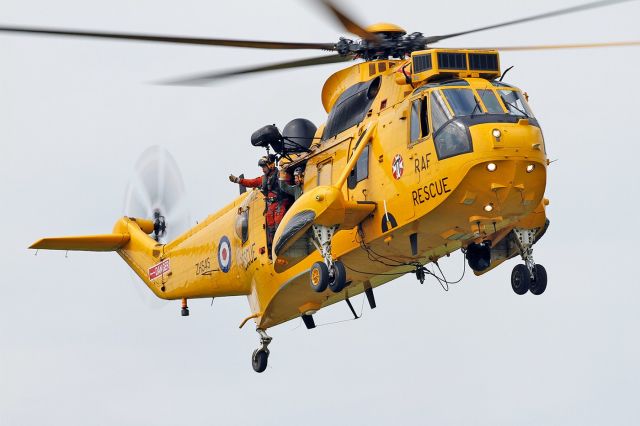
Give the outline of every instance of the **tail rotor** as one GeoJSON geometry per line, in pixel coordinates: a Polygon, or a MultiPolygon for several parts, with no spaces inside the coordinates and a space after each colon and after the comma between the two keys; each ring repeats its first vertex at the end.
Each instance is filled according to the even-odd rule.
{"type": "Polygon", "coordinates": [[[152,235],[155,240],[164,244],[174,239],[191,226],[190,216],[188,211],[184,185],[182,177],[176,162],[167,150],[159,146],[151,146],[143,152],[137,162],[126,192],[124,207],[124,215],[134,217],[148,218],[154,221],[154,231],[152,235]]]}

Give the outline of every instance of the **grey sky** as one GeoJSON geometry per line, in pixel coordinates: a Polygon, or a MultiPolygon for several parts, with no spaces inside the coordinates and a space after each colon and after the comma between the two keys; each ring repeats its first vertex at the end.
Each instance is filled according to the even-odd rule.
{"type": "MultiPolygon", "coordinates": [[[[268,370],[259,376],[252,371],[249,358],[259,339],[251,326],[236,328],[250,310],[244,297],[190,302],[192,317],[181,318],[179,302],[150,303],[140,296],[125,264],[114,254],[41,252],[36,256],[25,248],[40,236],[109,232],[122,211],[125,188],[138,155],[151,144],[161,144],[174,155],[183,173],[194,220],[203,218],[235,197],[238,188],[227,181],[229,172],[260,173],[254,161],[262,152],[250,146],[249,135],[260,126],[304,116],[319,124],[326,118],[319,99],[323,82],[339,65],[267,74],[208,88],[163,87],[146,83],[205,71],[317,55],[313,52],[280,52],[0,35],[0,193],[3,229],[0,250],[0,425],[95,425],[313,424],[639,424],[637,401],[640,315],[635,236],[639,206],[638,86],[639,48],[622,48],[501,54],[502,67],[515,66],[506,79],[529,93],[531,106],[541,122],[551,159],[547,191],[551,228],[533,252],[549,273],[549,286],[543,297],[514,295],[508,281],[515,259],[483,277],[468,276],[446,294],[433,280],[421,286],[409,275],[377,290],[378,309],[365,308],[363,319],[307,330],[295,320],[270,330],[273,340],[268,370]]],[[[235,38],[332,42],[343,32],[322,11],[306,1],[248,2],[70,1],[2,0],[0,23],[235,38]]],[[[365,24],[386,20],[425,34],[447,33],[577,4],[567,0],[526,2],[490,0],[483,2],[346,2],[365,24]]],[[[639,40],[640,2],[633,3],[452,39],[442,46],[479,46],[639,40]]],[[[340,304],[316,315],[318,324],[349,318],[348,306],[340,304]]],[[[449,278],[460,276],[462,260],[459,252],[443,264],[449,278]]]]}

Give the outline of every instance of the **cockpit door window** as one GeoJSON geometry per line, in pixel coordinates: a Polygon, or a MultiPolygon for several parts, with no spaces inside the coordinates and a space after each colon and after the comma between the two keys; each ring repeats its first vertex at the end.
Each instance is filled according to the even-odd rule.
{"type": "Polygon", "coordinates": [[[414,144],[419,142],[424,138],[428,136],[430,132],[429,125],[428,109],[427,105],[428,105],[427,97],[422,97],[413,101],[412,104],[410,121],[410,144],[414,144]]]}
{"type": "Polygon", "coordinates": [[[428,108],[428,101],[426,96],[421,99],[421,112],[420,116],[421,130],[421,137],[423,138],[429,135],[430,131],[429,127],[428,108]]]}
{"type": "Polygon", "coordinates": [[[431,112],[433,131],[434,134],[452,117],[439,92],[440,91],[433,91],[430,96],[431,112]]]}
{"type": "Polygon", "coordinates": [[[410,122],[410,142],[413,143],[417,141],[420,137],[420,123],[421,103],[420,98],[412,102],[410,122]]]}

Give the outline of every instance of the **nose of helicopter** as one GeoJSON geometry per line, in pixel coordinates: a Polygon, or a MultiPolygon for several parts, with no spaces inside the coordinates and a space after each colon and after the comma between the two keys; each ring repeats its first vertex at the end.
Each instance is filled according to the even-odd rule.
{"type": "Polygon", "coordinates": [[[515,123],[487,123],[471,127],[470,131],[474,148],[474,163],[467,173],[461,185],[463,197],[458,202],[474,207],[474,213],[469,216],[469,222],[499,221],[522,217],[535,209],[542,201],[546,185],[546,171],[547,163],[541,130],[526,119],[522,119],[515,123]]]}
{"type": "Polygon", "coordinates": [[[514,155],[524,155],[538,160],[542,160],[544,156],[544,143],[542,132],[535,119],[521,118],[516,122],[503,123],[499,122],[485,123],[471,126],[469,130],[474,144],[474,151],[478,153],[502,153],[514,155]]]}
{"type": "Polygon", "coordinates": [[[545,189],[547,161],[541,131],[534,120],[497,116],[492,122],[481,116],[486,122],[476,122],[465,127],[465,131],[435,139],[436,156],[440,143],[441,152],[450,153],[465,145],[457,142],[471,139],[467,153],[461,153],[439,159],[432,170],[435,175],[446,181],[447,188],[445,197],[437,197],[437,179],[427,184],[420,182],[421,186],[411,192],[415,217],[423,221],[417,227],[427,233],[437,229],[444,229],[439,235],[446,240],[463,239],[482,231],[488,234],[520,221],[541,207],[545,189]]]}
{"type": "Polygon", "coordinates": [[[469,217],[470,222],[477,221],[479,217],[508,219],[521,216],[530,212],[539,204],[543,197],[546,184],[546,169],[543,164],[529,159],[519,158],[506,158],[502,160],[484,161],[472,167],[465,179],[466,191],[460,203],[478,206],[478,216],[469,217]]]}

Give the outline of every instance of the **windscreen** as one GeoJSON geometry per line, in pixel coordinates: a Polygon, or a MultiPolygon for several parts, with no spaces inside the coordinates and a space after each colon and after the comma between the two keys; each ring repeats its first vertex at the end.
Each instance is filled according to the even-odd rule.
{"type": "Polygon", "coordinates": [[[442,91],[453,111],[455,116],[466,116],[475,113],[482,113],[483,111],[478,103],[472,89],[443,89],[442,91]]]}
{"type": "Polygon", "coordinates": [[[519,116],[524,117],[533,117],[533,114],[526,101],[520,92],[516,90],[497,90],[503,102],[511,115],[519,116]]]}
{"type": "Polygon", "coordinates": [[[497,98],[493,90],[487,89],[478,89],[477,92],[482,102],[485,106],[488,113],[493,114],[504,114],[504,111],[497,98]]]}

